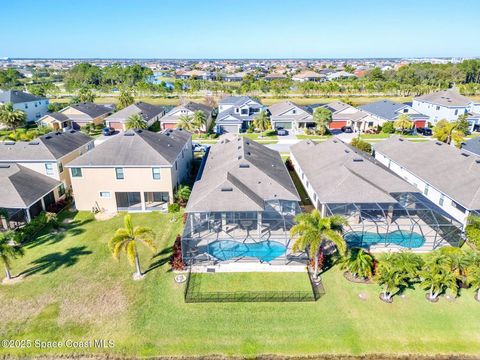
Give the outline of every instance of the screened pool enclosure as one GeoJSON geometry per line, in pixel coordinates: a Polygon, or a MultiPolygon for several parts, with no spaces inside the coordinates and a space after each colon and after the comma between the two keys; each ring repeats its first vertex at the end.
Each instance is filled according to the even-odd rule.
{"type": "Polygon", "coordinates": [[[294,216],[301,212],[298,203],[291,201],[268,201],[265,206],[265,211],[257,212],[202,212],[188,213],[182,240],[182,249],[184,261],[189,265],[212,264],[230,262],[256,262],[280,265],[302,262],[306,260],[305,254],[299,253],[292,253],[289,231],[294,224],[294,216]]]}
{"type": "Polygon", "coordinates": [[[451,217],[441,209],[418,193],[400,193],[391,195],[397,200],[397,203],[355,203],[323,204],[325,216],[336,215],[342,215],[347,219],[348,223],[344,236],[349,246],[362,247],[374,250],[403,249],[411,249],[415,251],[430,251],[446,245],[459,246],[463,243],[462,232],[462,224],[451,217]]]}

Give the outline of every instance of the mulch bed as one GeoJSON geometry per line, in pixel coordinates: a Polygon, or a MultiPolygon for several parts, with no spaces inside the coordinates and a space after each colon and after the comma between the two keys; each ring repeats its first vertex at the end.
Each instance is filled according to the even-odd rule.
{"type": "Polygon", "coordinates": [[[373,283],[375,282],[370,279],[361,278],[353,276],[350,272],[347,271],[343,273],[344,278],[349,281],[354,283],[369,284],[375,284],[373,283]]]}

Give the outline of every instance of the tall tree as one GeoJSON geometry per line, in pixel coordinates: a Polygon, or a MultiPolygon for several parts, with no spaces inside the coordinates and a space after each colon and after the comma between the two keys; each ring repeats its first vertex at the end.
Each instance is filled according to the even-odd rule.
{"type": "Polygon", "coordinates": [[[18,109],[14,109],[12,103],[6,103],[0,106],[0,123],[8,128],[12,128],[15,134],[17,128],[25,125],[26,121],[26,113],[23,111],[18,109]]]}
{"type": "Polygon", "coordinates": [[[196,131],[207,131],[207,120],[206,116],[204,112],[200,110],[196,110],[193,115],[192,124],[194,127],[196,131]]]}
{"type": "Polygon", "coordinates": [[[117,110],[120,110],[125,108],[133,104],[134,104],[135,100],[131,92],[126,90],[122,90],[118,99],[117,110]]]}
{"type": "Polygon", "coordinates": [[[365,250],[361,248],[351,248],[346,255],[341,261],[341,265],[343,269],[345,269],[355,277],[367,278],[371,278],[373,275],[374,258],[370,253],[365,250]]]}
{"type": "Polygon", "coordinates": [[[260,113],[256,115],[253,121],[253,124],[255,128],[263,132],[270,128],[271,123],[267,113],[265,112],[267,111],[261,111],[260,113]]]}
{"type": "Polygon", "coordinates": [[[177,127],[188,131],[192,132],[195,130],[196,126],[195,127],[193,116],[189,115],[182,115],[181,117],[180,115],[179,121],[177,125],[177,127]]]}
{"type": "Polygon", "coordinates": [[[127,129],[145,129],[149,126],[148,125],[147,123],[140,114],[133,114],[127,118],[125,125],[127,129]]]}
{"type": "Polygon", "coordinates": [[[12,260],[24,255],[24,252],[21,246],[14,241],[14,231],[8,231],[0,234],[0,259],[4,266],[6,276],[7,280],[12,278],[11,273],[11,262],[12,260]]]}
{"type": "Polygon", "coordinates": [[[441,119],[435,126],[433,132],[434,137],[443,142],[450,144],[454,142],[457,147],[460,147],[461,144],[465,135],[458,127],[458,122],[450,122],[445,119],[441,119]]]}
{"type": "Polygon", "coordinates": [[[314,276],[318,279],[318,256],[322,246],[328,242],[334,243],[342,256],[346,250],[346,243],[342,235],[344,227],[347,223],[346,219],[341,216],[322,217],[319,211],[315,209],[312,213],[306,213],[300,214],[295,217],[295,224],[290,231],[290,236],[295,239],[292,249],[294,251],[307,251],[310,259],[314,259],[314,276]]]}
{"type": "Polygon", "coordinates": [[[94,101],[96,97],[91,88],[87,87],[82,87],[79,91],[78,95],[77,95],[79,102],[94,102],[94,101]]]}
{"type": "Polygon", "coordinates": [[[315,122],[317,131],[320,135],[324,135],[328,130],[329,126],[332,121],[332,112],[328,109],[321,107],[316,107],[313,113],[313,121],[315,122]]]}
{"type": "Polygon", "coordinates": [[[136,270],[133,276],[135,280],[141,279],[144,275],[141,270],[140,262],[137,247],[139,243],[145,246],[153,252],[157,250],[154,242],[155,234],[151,228],[145,227],[133,226],[131,215],[128,214],[124,216],[124,227],[117,230],[114,237],[110,240],[109,245],[113,255],[117,259],[119,259],[121,253],[125,252],[130,263],[136,270]]]}

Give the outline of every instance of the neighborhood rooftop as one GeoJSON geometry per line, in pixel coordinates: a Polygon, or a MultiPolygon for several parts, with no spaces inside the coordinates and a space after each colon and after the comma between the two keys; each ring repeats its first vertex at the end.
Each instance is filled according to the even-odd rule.
{"type": "Polygon", "coordinates": [[[0,203],[2,208],[11,209],[17,209],[26,208],[60,185],[60,181],[56,180],[20,165],[11,163],[0,164],[0,203]]]}
{"type": "Polygon", "coordinates": [[[140,114],[145,121],[147,121],[162,113],[165,109],[161,106],[152,105],[144,102],[137,102],[109,116],[105,121],[115,121],[124,122],[131,116],[136,114],[140,114]]]}
{"type": "Polygon", "coordinates": [[[0,144],[0,162],[20,161],[40,161],[57,160],[86,144],[94,140],[89,136],[79,131],[71,130],[64,132],[51,132],[41,136],[29,142],[22,142],[6,141],[0,144]]]}
{"type": "Polygon", "coordinates": [[[169,129],[159,133],[152,132],[147,130],[128,130],[127,132],[120,134],[101,144],[85,154],[69,163],[68,167],[133,166],[169,166],[173,164],[182,150],[190,139],[191,135],[189,132],[180,129],[174,130],[169,129]]]}
{"type": "MultiPolygon", "coordinates": [[[[87,115],[92,118],[95,118],[113,111],[113,109],[107,106],[93,103],[89,102],[84,102],[82,103],[74,104],[70,106],[70,107],[75,109],[87,115]]],[[[69,117],[73,119],[76,115],[70,114],[69,113],[69,117]]]]}
{"type": "Polygon", "coordinates": [[[480,157],[474,155],[437,141],[414,142],[394,136],[387,140],[379,143],[375,145],[375,151],[385,156],[397,164],[447,195],[468,209],[480,209],[480,157]]]}
{"type": "Polygon", "coordinates": [[[193,188],[187,207],[187,212],[249,211],[264,211],[264,201],[275,200],[282,200],[299,201],[299,196],[279,153],[244,137],[235,137],[229,140],[224,140],[211,147],[203,169],[193,188]]]}
{"type": "Polygon", "coordinates": [[[462,107],[466,106],[472,102],[468,97],[462,95],[458,92],[454,90],[451,89],[447,90],[439,91],[416,97],[415,100],[422,101],[430,103],[437,105],[441,105],[449,107],[462,107]]]}
{"type": "Polygon", "coordinates": [[[9,102],[13,104],[37,101],[46,100],[46,98],[21,91],[11,90],[7,90],[9,91],[0,92],[0,103],[7,103],[9,102]]]}
{"type": "Polygon", "coordinates": [[[394,203],[398,202],[391,195],[392,193],[413,192],[419,192],[414,187],[381,166],[374,163],[370,159],[359,154],[355,149],[351,148],[338,139],[331,139],[322,143],[318,143],[308,140],[296,144],[291,147],[292,154],[305,174],[318,197],[319,203],[394,203]]]}
{"type": "MultiPolygon", "coordinates": [[[[395,120],[399,115],[398,111],[404,108],[409,106],[402,103],[398,103],[385,99],[387,100],[382,100],[360,106],[359,109],[388,120],[395,120]]],[[[425,115],[421,114],[413,114],[409,113],[408,115],[412,118],[425,118],[425,115]]]]}

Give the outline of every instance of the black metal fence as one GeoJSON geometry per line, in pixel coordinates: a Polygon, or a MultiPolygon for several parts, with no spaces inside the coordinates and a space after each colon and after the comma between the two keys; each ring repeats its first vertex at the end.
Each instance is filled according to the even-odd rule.
{"type": "MultiPolygon", "coordinates": [[[[313,282],[309,272],[309,276],[312,287],[312,291],[232,291],[234,292],[224,291],[207,292],[201,290],[199,281],[197,276],[189,272],[187,276],[184,297],[186,303],[211,303],[216,302],[220,303],[231,302],[313,302],[318,300],[325,292],[321,282],[317,283],[313,282]]],[[[212,274],[211,276],[216,276],[212,274]]]]}

